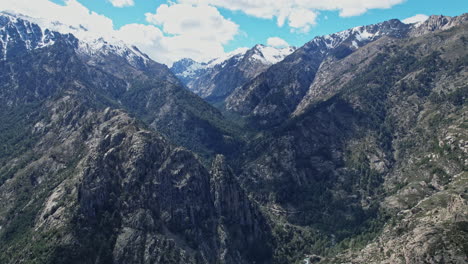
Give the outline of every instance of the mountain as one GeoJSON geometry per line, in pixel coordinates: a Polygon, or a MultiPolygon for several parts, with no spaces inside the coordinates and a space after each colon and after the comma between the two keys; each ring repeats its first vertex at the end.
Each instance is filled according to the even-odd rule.
{"type": "Polygon", "coordinates": [[[89,63],[98,64],[101,57],[113,55],[124,60],[128,64],[136,68],[142,69],[148,66],[149,63],[153,63],[148,56],[144,54],[135,47],[130,47],[120,41],[114,39],[110,42],[106,41],[103,37],[93,38],[88,36],[86,39],[77,39],[72,33],[60,34],[56,34],[59,32],[71,32],[81,35],[88,30],[84,28],[75,28],[68,26],[56,21],[47,21],[43,19],[36,19],[22,15],[5,12],[1,12],[1,50],[3,53],[3,60],[7,59],[7,56],[15,56],[15,54],[20,54],[26,51],[46,47],[54,44],[58,36],[63,35],[73,39],[75,48],[80,55],[94,61],[89,63]]]}
{"type": "Polygon", "coordinates": [[[337,33],[315,38],[279,63],[275,65],[238,89],[226,99],[226,109],[252,118],[254,123],[267,126],[282,123],[290,114],[295,112],[297,107],[305,97],[314,96],[314,87],[326,88],[321,85],[321,78],[327,78],[321,75],[328,74],[329,65],[333,65],[334,61],[338,61],[348,56],[363,46],[382,38],[400,39],[419,35],[436,30],[446,29],[458,24],[464,17],[454,19],[443,17],[433,17],[421,24],[405,24],[395,19],[373,25],[357,27],[337,33]]]}
{"type": "MultiPolygon", "coordinates": [[[[293,113],[295,115],[302,112],[312,103],[323,100],[334,94],[344,86],[346,85],[351,76],[363,70],[367,70],[367,63],[371,61],[378,53],[381,46],[380,44],[376,44],[366,48],[367,53],[360,52],[358,56],[354,56],[355,60],[343,60],[347,63],[336,63],[336,60],[328,59],[323,62],[317,72],[316,77],[308,89],[306,94],[299,103],[293,113]],[[330,83],[330,80],[334,78],[341,74],[345,77],[334,83],[330,83]]],[[[464,15],[452,18],[443,16],[432,16],[427,20],[423,22],[411,25],[410,30],[407,34],[410,38],[424,35],[435,31],[446,30],[459,25],[466,23],[468,16],[464,15]]],[[[385,41],[381,43],[387,43],[385,41]]]]}
{"type": "Polygon", "coordinates": [[[361,47],[384,36],[398,38],[405,37],[411,26],[403,23],[398,20],[390,20],[379,24],[358,27],[333,34],[315,38],[279,63],[275,65],[238,89],[226,99],[226,108],[230,110],[245,116],[251,116],[258,119],[257,123],[264,124],[278,123],[283,121],[294,109],[306,93],[310,85],[314,80],[319,67],[326,58],[342,59],[361,47]]]}
{"type": "Polygon", "coordinates": [[[465,263],[468,252],[467,150],[468,14],[456,17],[432,16],[424,22],[409,25],[393,20],[374,25],[359,27],[314,39],[274,64],[265,65],[267,47],[259,46],[211,62],[213,74],[229,77],[228,71],[246,70],[225,99],[204,98],[235,114],[227,117],[185,87],[178,77],[200,74],[208,64],[199,64],[187,59],[175,64],[171,69],[150,59],[136,48],[113,39],[79,37],[81,29],[71,29],[58,22],[50,23],[3,12],[0,17],[0,142],[0,263],[191,263],[195,264],[312,263],[465,263]],[[244,115],[249,123],[238,122],[236,114],[244,115]],[[48,29],[43,25],[50,25],[63,33],[48,29]]]}
{"type": "Polygon", "coordinates": [[[199,63],[189,59],[184,59],[174,63],[171,69],[180,80],[186,85],[188,89],[210,102],[221,102],[234,91],[248,81],[254,78],[272,65],[277,63],[282,60],[288,55],[295,51],[295,47],[277,48],[261,45],[257,45],[250,49],[242,48],[229,53],[224,57],[215,59],[207,63],[199,63]]]}
{"type": "MultiPolygon", "coordinates": [[[[148,125],[159,131],[177,144],[185,146],[207,159],[212,152],[230,155],[242,141],[235,132],[235,128],[226,121],[219,111],[185,89],[179,81],[166,66],[153,61],[135,47],[129,47],[120,41],[114,40],[108,41],[103,38],[80,40],[69,34],[62,34],[42,28],[27,20],[27,17],[3,13],[0,28],[2,43],[0,50],[4,55],[4,60],[35,50],[53,45],[58,38],[68,38],[69,48],[73,49],[78,59],[86,64],[85,70],[91,73],[88,82],[102,83],[98,92],[112,101],[116,105],[125,109],[144,121],[148,125]]],[[[63,31],[64,25],[56,22],[47,24],[51,24],[63,31]]],[[[12,74],[5,72],[8,76],[12,74]]]]}
{"type": "MultiPolygon", "coordinates": [[[[158,101],[146,95],[165,95],[163,109],[159,110],[154,106],[147,107],[149,116],[160,111],[158,118],[169,116],[163,111],[180,111],[184,116],[194,111],[210,111],[211,107],[184,89],[166,67],[149,60],[137,67],[129,63],[129,53],[113,53],[115,46],[103,47],[93,57],[81,52],[79,41],[73,36],[45,30],[21,18],[1,15],[1,22],[4,57],[0,62],[0,136],[2,143],[0,156],[0,263],[214,263],[221,259],[224,263],[270,263],[271,247],[267,221],[232,176],[223,156],[217,156],[211,173],[191,151],[173,145],[169,140],[173,135],[162,136],[148,123],[142,122],[143,116],[130,95],[142,95],[145,104],[158,101]],[[158,70],[156,78],[148,74],[158,70]],[[134,89],[148,89],[149,93],[134,89]],[[143,83],[136,87],[137,80],[143,83]]],[[[196,121],[191,121],[192,129],[198,129],[196,121]]],[[[187,129],[183,133],[193,133],[187,129]]]]}
{"type": "MultiPolygon", "coordinates": [[[[309,94],[292,117],[276,127],[270,128],[250,143],[237,170],[242,184],[270,218],[275,219],[274,236],[278,240],[277,257],[284,263],[299,263],[304,257],[311,263],[464,263],[468,252],[466,246],[468,234],[467,172],[466,124],[467,102],[467,14],[457,17],[432,17],[415,29],[411,29],[405,38],[382,37],[339,59],[330,57],[321,63],[311,88],[315,92],[309,94]],[[453,26],[447,27],[434,21],[446,21],[453,26]],[[424,34],[411,34],[429,28],[424,34]],[[434,24],[441,25],[440,29],[433,29],[434,24]]],[[[267,72],[286,63],[287,59],[273,66],[267,72]]],[[[301,47],[290,58],[303,51],[301,47]]]]}

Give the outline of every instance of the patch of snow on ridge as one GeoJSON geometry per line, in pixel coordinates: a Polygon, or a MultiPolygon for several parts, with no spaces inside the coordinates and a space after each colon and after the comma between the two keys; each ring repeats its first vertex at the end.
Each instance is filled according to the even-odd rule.
{"type": "Polygon", "coordinates": [[[187,77],[191,77],[196,75],[197,71],[199,71],[205,69],[206,69],[206,63],[202,63],[196,62],[194,61],[184,72],[177,74],[178,76],[187,77]]]}
{"type": "Polygon", "coordinates": [[[366,41],[372,39],[375,35],[376,34],[369,33],[366,28],[362,27],[359,27],[357,31],[355,37],[358,41],[366,41]]]}
{"type": "Polygon", "coordinates": [[[291,54],[291,53],[295,51],[295,47],[277,48],[268,46],[258,45],[256,49],[260,52],[253,55],[252,58],[256,59],[260,61],[264,64],[266,65],[270,65],[275,64],[281,61],[287,56],[291,54]]]}
{"type": "Polygon", "coordinates": [[[15,42],[19,40],[24,44],[24,48],[28,50],[36,49],[46,47],[54,44],[54,33],[43,29],[27,20],[17,17],[13,14],[6,12],[0,12],[0,48],[3,54],[2,59],[7,59],[8,47],[11,41],[15,42]]]}
{"type": "Polygon", "coordinates": [[[243,48],[239,48],[231,52],[225,54],[225,55],[218,58],[214,59],[210,61],[206,64],[206,68],[212,68],[216,66],[217,65],[221,65],[226,61],[232,58],[237,56],[239,61],[240,60],[241,60],[245,54],[249,49],[244,47],[243,48]]]}
{"type": "MultiPolygon", "coordinates": [[[[88,29],[81,25],[78,27],[67,25],[57,21],[53,21],[42,18],[35,18],[11,12],[0,12],[0,16],[10,20],[10,22],[22,27],[19,21],[25,21],[27,31],[23,34],[31,34],[28,32],[33,32],[32,27],[36,25],[39,27],[42,32],[42,44],[37,46],[36,48],[47,46],[54,44],[53,36],[55,31],[64,34],[73,34],[78,40],[78,45],[77,52],[85,55],[92,56],[100,54],[115,54],[124,58],[135,67],[141,63],[145,64],[150,60],[148,56],[135,47],[127,45],[124,41],[118,39],[112,36],[101,36],[91,33],[88,29]]],[[[25,44],[29,45],[30,41],[25,40],[25,44]]],[[[5,45],[2,38],[2,45],[5,46],[5,45]]],[[[2,29],[4,28],[0,28],[0,34],[2,29]]]]}

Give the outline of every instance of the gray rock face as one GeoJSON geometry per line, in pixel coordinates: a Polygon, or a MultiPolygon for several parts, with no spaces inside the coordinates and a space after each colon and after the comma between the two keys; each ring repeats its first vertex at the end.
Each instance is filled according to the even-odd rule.
{"type": "Polygon", "coordinates": [[[83,179],[78,190],[79,213],[84,218],[79,222],[79,226],[109,225],[118,230],[113,255],[114,260],[118,263],[131,263],[131,261],[142,261],[146,259],[146,263],[154,263],[159,260],[174,261],[178,259],[192,262],[199,261],[210,263],[215,262],[216,215],[210,193],[209,174],[188,151],[178,148],[171,149],[161,138],[154,137],[149,131],[138,131],[131,127],[127,128],[118,120],[109,119],[113,123],[106,135],[99,135],[95,147],[83,161],[83,179]],[[116,215],[115,218],[106,219],[105,214],[116,215]],[[121,128],[113,132],[113,126],[120,126],[121,128]],[[171,253],[175,255],[173,260],[168,258],[171,253]],[[198,247],[200,256],[194,253],[198,247]],[[164,251],[161,246],[168,249],[164,251]]]}
{"type": "MultiPolygon", "coordinates": [[[[211,170],[211,185],[214,202],[218,215],[221,217],[220,236],[225,239],[221,241],[221,247],[223,252],[220,256],[220,260],[229,262],[227,258],[228,254],[237,248],[242,248],[245,253],[248,263],[259,263],[263,262],[268,263],[272,261],[272,238],[270,234],[270,228],[266,220],[257,206],[251,202],[246,194],[237,181],[232,171],[226,163],[224,156],[218,155],[213,162],[211,170]],[[229,245],[228,242],[233,243],[234,247],[229,245]]],[[[234,262],[241,263],[240,260],[233,260],[234,262]]]]}
{"type": "Polygon", "coordinates": [[[410,33],[411,36],[420,36],[431,32],[450,29],[450,28],[464,24],[468,19],[468,14],[463,14],[456,17],[451,17],[439,15],[435,15],[431,16],[425,21],[420,24],[415,25],[412,29],[410,33]]]}

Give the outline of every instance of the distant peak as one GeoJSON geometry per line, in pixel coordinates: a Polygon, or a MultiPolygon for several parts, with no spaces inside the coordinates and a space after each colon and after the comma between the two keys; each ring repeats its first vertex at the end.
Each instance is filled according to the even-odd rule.
{"type": "Polygon", "coordinates": [[[21,52],[25,50],[31,50],[46,47],[54,44],[57,40],[61,39],[65,40],[75,48],[78,54],[82,55],[87,58],[94,58],[98,55],[107,55],[111,54],[119,56],[126,60],[128,63],[137,68],[145,67],[150,59],[147,55],[141,52],[138,48],[128,45],[121,40],[109,36],[106,37],[89,34],[87,29],[81,25],[75,26],[67,25],[57,21],[40,18],[34,18],[6,11],[1,11],[0,16],[0,55],[5,59],[14,52],[21,52]],[[15,43],[14,46],[9,44],[15,43]]]}
{"type": "Polygon", "coordinates": [[[326,49],[333,49],[345,43],[356,49],[383,36],[390,36],[400,38],[405,36],[409,30],[411,26],[404,23],[397,19],[392,19],[380,23],[360,26],[355,27],[332,34],[316,37],[307,44],[322,46],[326,49]]]}
{"type": "Polygon", "coordinates": [[[460,24],[468,23],[468,14],[466,13],[459,16],[452,17],[448,16],[438,15],[432,15],[422,22],[413,24],[412,35],[417,36],[423,35],[435,31],[442,30],[446,30],[455,26],[462,25],[460,24]]]}
{"type": "Polygon", "coordinates": [[[257,44],[252,48],[255,49],[260,49],[266,47],[266,45],[262,44],[257,44]]]}
{"type": "Polygon", "coordinates": [[[252,59],[256,60],[262,63],[262,64],[269,65],[275,64],[282,60],[287,56],[294,52],[296,48],[294,47],[284,47],[280,48],[269,46],[268,46],[261,44],[257,44],[248,52],[248,56],[252,59]]]}

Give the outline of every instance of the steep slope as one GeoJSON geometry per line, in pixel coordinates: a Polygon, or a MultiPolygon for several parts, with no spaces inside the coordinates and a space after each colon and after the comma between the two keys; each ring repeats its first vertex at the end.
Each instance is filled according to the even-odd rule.
{"type": "Polygon", "coordinates": [[[56,38],[69,38],[69,47],[77,53],[77,58],[86,64],[84,71],[89,71],[89,82],[96,82],[102,84],[98,87],[100,95],[109,99],[119,106],[129,111],[166,136],[175,143],[184,146],[206,158],[213,153],[220,153],[228,155],[236,151],[242,140],[234,127],[226,121],[219,111],[185,89],[179,81],[166,66],[153,61],[143,54],[135,47],[129,47],[118,41],[108,42],[102,38],[83,41],[77,39],[70,34],[64,35],[42,28],[20,16],[2,13],[0,37],[2,44],[0,48],[6,60],[10,57],[53,44],[56,38]]]}
{"type": "Polygon", "coordinates": [[[466,225],[468,217],[466,210],[466,164],[467,160],[466,131],[467,57],[467,22],[462,23],[449,29],[404,39],[382,38],[341,59],[344,66],[355,62],[358,67],[352,67],[353,75],[330,71],[329,83],[341,88],[331,90],[318,101],[311,101],[308,106],[283,125],[253,142],[245,156],[240,175],[243,184],[264,211],[283,229],[289,227],[290,234],[276,237],[287,250],[277,248],[285,259],[283,263],[299,262],[302,254],[332,256],[343,250],[350,250],[336,258],[321,258],[326,263],[346,263],[354,261],[361,263],[440,263],[441,259],[446,263],[462,263],[466,255],[466,225]],[[304,240],[305,246],[297,246],[297,240],[304,240]],[[364,250],[358,251],[372,241],[364,250]]]}
{"type": "Polygon", "coordinates": [[[0,91],[0,134],[2,141],[0,153],[0,263],[217,263],[219,258],[228,263],[270,263],[269,230],[261,213],[254,207],[232,177],[224,176],[221,163],[215,163],[213,175],[187,150],[172,145],[167,140],[121,109],[122,105],[115,103],[106,89],[119,87],[123,80],[87,64],[76,50],[76,38],[54,32],[56,39],[53,44],[16,53],[0,61],[1,84],[0,91]],[[254,243],[266,254],[260,256],[252,254],[245,246],[254,243]],[[247,219],[237,227],[225,224],[224,219],[247,219]],[[241,204],[227,202],[231,196],[242,200],[241,204]],[[238,236],[252,231],[251,236],[238,236]],[[231,190],[228,194],[218,190],[231,190]]]}
{"type": "MultiPolygon", "coordinates": [[[[368,68],[369,63],[374,60],[376,55],[380,52],[383,47],[396,40],[385,38],[385,39],[364,47],[358,50],[356,55],[339,60],[333,57],[330,57],[323,61],[317,72],[316,77],[310,86],[306,94],[292,114],[296,115],[304,111],[310,105],[316,102],[322,101],[335,94],[345,86],[357,73],[361,73],[368,68]]],[[[408,33],[408,37],[415,37],[424,35],[435,31],[446,30],[458,25],[465,23],[468,19],[468,15],[462,15],[457,17],[432,16],[424,22],[413,25],[411,29],[408,33]]]]}
{"type": "MultiPolygon", "coordinates": [[[[276,125],[287,119],[290,114],[296,111],[300,111],[305,105],[301,101],[315,100],[316,90],[328,90],[328,87],[324,87],[322,78],[327,78],[328,71],[335,71],[335,62],[339,61],[360,48],[383,37],[397,39],[415,36],[436,30],[447,29],[462,22],[465,16],[454,18],[439,16],[435,16],[421,24],[405,24],[396,19],[373,25],[358,27],[322,37],[317,37],[280,62],[237,90],[226,99],[226,109],[251,118],[253,124],[263,126],[276,125]]],[[[353,74],[351,68],[358,64],[354,62],[347,66],[348,76],[353,74]]]]}
{"type": "Polygon", "coordinates": [[[299,102],[303,98],[314,79],[317,71],[324,60],[329,57],[334,57],[338,59],[342,59],[361,47],[384,36],[399,38],[404,37],[410,26],[396,20],[391,20],[379,24],[359,27],[333,34],[316,38],[309,42],[282,61],[276,64],[242,87],[226,99],[226,108],[239,114],[256,118],[256,123],[265,124],[277,124],[287,118],[299,102]]]}
{"type": "Polygon", "coordinates": [[[292,47],[284,48],[275,48],[262,45],[257,45],[250,49],[239,49],[229,54],[224,58],[219,58],[207,63],[199,63],[185,59],[174,63],[171,69],[186,85],[192,91],[208,101],[215,103],[221,102],[238,88],[258,75],[263,72],[272,65],[280,61],[296,49],[292,47]]]}

